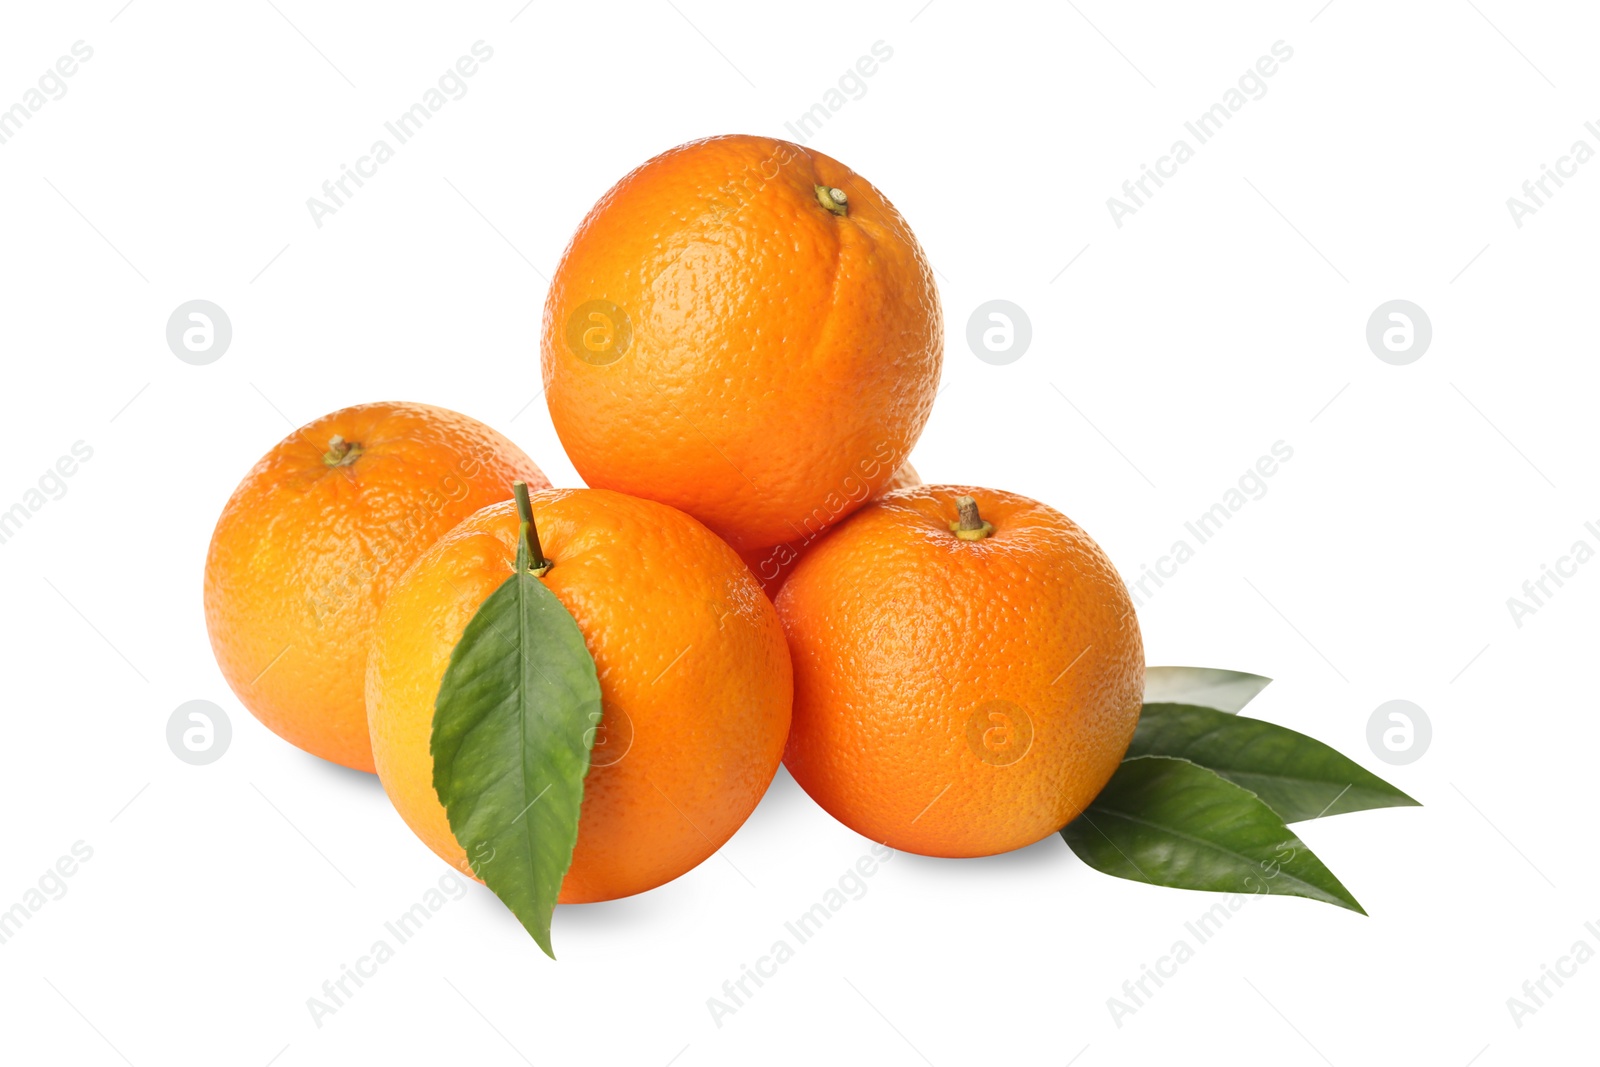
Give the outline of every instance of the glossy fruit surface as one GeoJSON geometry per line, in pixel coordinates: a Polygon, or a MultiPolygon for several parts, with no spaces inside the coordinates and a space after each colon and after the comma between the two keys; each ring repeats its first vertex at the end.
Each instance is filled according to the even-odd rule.
{"type": "Polygon", "coordinates": [[[666,152],[628,174],[595,205],[573,236],[549,288],[543,319],[542,366],[549,410],[564,447],[587,484],[662,501],[694,514],[742,553],[793,540],[848,513],[881,488],[908,455],[931,410],[942,362],[943,330],[933,272],[905,220],[873,185],[826,155],[772,138],[731,136],[697,141],[666,152]]]}
{"type": "Polygon", "coordinates": [[[785,763],[804,790],[834,817],[869,838],[899,849],[934,856],[981,856],[1021,848],[1059,830],[1090,802],[1109,779],[1129,745],[1141,709],[1144,663],[1140,632],[1127,591],[1108,558],[1081,528],[1052,508],[1015,494],[970,487],[930,486],[900,490],[867,505],[805,554],[777,598],[795,669],[795,707],[785,763]],[[973,497],[979,520],[965,537],[955,529],[961,497],[973,497]]]}
{"type": "MultiPolygon", "coordinates": [[[[563,904],[605,900],[642,892],[687,872],[717,850],[748,818],[776,773],[789,725],[792,681],[787,649],[774,609],[730,548],[695,519],[664,505],[607,491],[583,489],[534,492],[531,501],[540,544],[553,565],[541,579],[574,617],[597,667],[603,715],[586,778],[576,848],[560,894],[563,904]]],[[[446,534],[417,561],[392,591],[376,627],[367,681],[369,717],[378,775],[400,815],[434,852],[464,872],[469,864],[434,790],[430,744],[434,704],[451,652],[476,610],[513,572],[519,525],[514,503],[508,500],[480,511],[446,534]]]]}
{"type": "Polygon", "coordinates": [[[364,683],[369,630],[390,587],[408,565],[439,536],[478,509],[502,497],[513,479],[543,488],[549,482],[519,447],[484,424],[454,411],[428,405],[392,402],[357,405],[325,415],[290,434],[256,463],[228,500],[213,532],[205,567],[204,602],[208,632],[219,668],[241,702],[277,735],[324,759],[369,772],[374,769],[366,725],[364,683]]]}

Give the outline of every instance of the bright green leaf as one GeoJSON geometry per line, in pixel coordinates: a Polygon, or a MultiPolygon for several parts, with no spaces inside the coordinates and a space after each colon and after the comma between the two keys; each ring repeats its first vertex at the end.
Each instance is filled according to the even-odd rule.
{"type": "Polygon", "coordinates": [[[1144,703],[1171,703],[1198,705],[1232,713],[1238,712],[1270,683],[1271,679],[1253,674],[1212,668],[1157,666],[1146,668],[1144,703]]]}
{"type": "Polygon", "coordinates": [[[1096,800],[1060,834],[1085,863],[1103,873],[1160,886],[1229,893],[1296,895],[1366,913],[1351,894],[1258,796],[1213,772],[1181,758],[1144,756],[1125,760],[1096,800]]]}
{"type": "Polygon", "coordinates": [[[1255,793],[1287,823],[1378,807],[1416,805],[1417,801],[1320,741],[1280,726],[1203,707],[1155,703],[1144,708],[1127,756],[1169,756],[1187,759],[1255,793]]]}
{"type": "Polygon", "coordinates": [[[601,718],[601,696],[594,663],[573,617],[530,569],[526,539],[519,548],[517,572],[489,596],[468,625],[453,652],[436,701],[431,746],[434,762],[434,787],[446,809],[453,835],[466,851],[474,871],[511,910],[544,951],[553,957],[549,928],[562,881],[572,859],[594,730],[601,718]]]}

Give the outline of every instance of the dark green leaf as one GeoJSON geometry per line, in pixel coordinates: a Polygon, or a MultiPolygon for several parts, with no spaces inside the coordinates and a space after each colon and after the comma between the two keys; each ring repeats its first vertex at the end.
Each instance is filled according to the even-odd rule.
{"type": "Polygon", "coordinates": [[[1378,807],[1416,805],[1412,798],[1322,742],[1280,726],[1203,707],[1174,704],[1146,704],[1127,755],[1133,757],[1150,755],[1180,757],[1196,763],[1255,793],[1287,823],[1378,807]]]}
{"type": "Polygon", "coordinates": [[[1106,874],[1156,885],[1214,892],[1303,896],[1366,914],[1357,901],[1269,807],[1253,793],[1192,762],[1172,757],[1144,756],[1125,760],[1096,800],[1060,833],[1075,853],[1089,865],[1106,874]]]}
{"type": "Polygon", "coordinates": [[[1146,668],[1144,703],[1178,703],[1204,706],[1231,713],[1237,713],[1272,681],[1268,678],[1248,673],[1209,668],[1159,666],[1146,668]]]}
{"type": "Polygon", "coordinates": [[[573,852],[594,730],[601,718],[601,700],[594,662],[572,615],[527,567],[525,546],[516,572],[487,599],[469,623],[452,654],[436,702],[431,743],[435,789],[445,807],[453,834],[467,853],[474,870],[514,914],[551,958],[550,921],[573,852]]]}

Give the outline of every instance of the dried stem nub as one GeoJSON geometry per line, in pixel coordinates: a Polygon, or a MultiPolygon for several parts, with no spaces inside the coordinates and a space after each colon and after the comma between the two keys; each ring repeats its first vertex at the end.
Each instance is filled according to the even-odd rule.
{"type": "Polygon", "coordinates": [[[842,217],[848,215],[848,197],[844,190],[824,185],[815,185],[814,190],[818,203],[832,214],[842,217]]]}
{"type": "Polygon", "coordinates": [[[325,464],[330,467],[346,466],[354,462],[363,452],[360,442],[348,442],[340,435],[335,434],[329,439],[327,452],[322,457],[325,464]]]}
{"type": "Polygon", "coordinates": [[[956,499],[958,519],[950,523],[950,529],[962,540],[979,540],[989,535],[993,530],[993,525],[981,518],[975,499],[969,495],[964,495],[956,499]]]}

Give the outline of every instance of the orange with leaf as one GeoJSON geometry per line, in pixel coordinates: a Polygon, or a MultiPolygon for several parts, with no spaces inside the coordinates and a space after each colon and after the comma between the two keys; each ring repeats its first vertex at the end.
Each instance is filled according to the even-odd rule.
{"type": "Polygon", "coordinates": [[[469,517],[424,553],[392,590],[377,623],[367,677],[367,699],[377,772],[396,809],[424,842],[446,861],[483,879],[505,899],[548,951],[549,907],[630,896],[678,877],[715,852],[750,815],[777,770],[788,729],[792,694],[790,662],[776,613],[733,551],[695,519],[665,505],[603,490],[549,490],[496,504],[469,517]]]}
{"type": "Polygon", "coordinates": [[[1161,885],[1226,892],[1299,895],[1359,911],[1360,904],[1286,825],[1308,818],[1415,801],[1349,759],[1304,735],[1235,714],[1267,679],[1199,669],[1146,668],[1134,607],[1111,561],[1081,528],[1053,508],[1014,494],[972,487],[934,486],[898,490],[866,505],[806,553],[776,598],[794,658],[795,708],[785,763],[807,793],[840,821],[872,840],[925,855],[972,858],[1022,848],[1058,831],[1085,862],[1106,873],[1161,885]],[[1151,675],[1167,690],[1157,702],[1145,702],[1151,675]]]}

